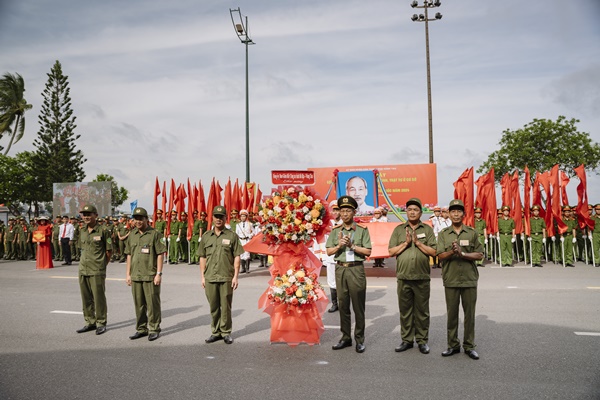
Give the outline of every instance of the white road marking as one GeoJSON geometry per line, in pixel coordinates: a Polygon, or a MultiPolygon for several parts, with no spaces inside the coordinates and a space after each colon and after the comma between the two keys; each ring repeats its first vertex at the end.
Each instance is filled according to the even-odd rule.
{"type": "Polygon", "coordinates": [[[579,336],[600,336],[600,332],[575,332],[573,333],[579,336]]]}
{"type": "Polygon", "coordinates": [[[600,287],[587,287],[587,289],[598,290],[600,290],[600,287]]]}
{"type": "Polygon", "coordinates": [[[68,311],[59,310],[55,310],[50,312],[50,313],[63,314],[68,314],[83,315],[83,312],[81,311],[68,311]]]}
{"type": "Polygon", "coordinates": [[[507,289],[516,289],[519,287],[515,286],[507,286],[507,289]]]}
{"type": "Polygon", "coordinates": [[[324,325],[324,328],[327,329],[340,329],[340,326],[324,325]]]}

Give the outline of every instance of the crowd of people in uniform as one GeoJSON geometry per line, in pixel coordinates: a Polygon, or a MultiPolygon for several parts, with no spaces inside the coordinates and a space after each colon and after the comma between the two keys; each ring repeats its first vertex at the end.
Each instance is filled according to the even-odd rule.
{"type": "MultiPolygon", "coordinates": [[[[229,216],[222,205],[213,209],[213,226],[209,228],[206,213],[194,211],[191,237],[188,241],[188,216],[172,210],[168,224],[161,209],[156,211],[157,220],[151,221],[145,208],[136,208],[130,216],[99,218],[95,205],[86,205],[80,212],[80,217],[58,216],[52,225],[44,216],[28,224],[23,217],[9,219],[8,226],[0,225],[0,255],[6,260],[33,260],[38,254],[38,268],[52,268],[52,261],[63,261],[63,266],[79,261],[79,279],[85,323],[78,333],[94,331],[99,335],[106,331],[107,315],[105,292],[106,265],[110,262],[127,262],[126,284],[131,286],[136,313],[136,332],[129,338],[133,340],[147,336],[151,342],[160,336],[160,286],[164,263],[199,264],[212,319],[208,344],[221,340],[228,344],[233,343],[231,310],[233,291],[237,288],[239,273],[249,273],[252,256],[242,247],[261,231],[260,225],[252,212],[232,210],[229,216]],[[51,266],[39,267],[42,248],[47,254],[51,266]]],[[[499,262],[503,267],[512,266],[515,261],[523,260],[541,268],[541,260],[560,262],[572,267],[576,259],[600,266],[600,236],[586,229],[580,229],[574,207],[563,206],[564,233],[549,238],[545,220],[539,216],[540,206],[532,206],[528,236],[517,235],[508,205],[498,210],[498,234],[489,235],[480,209],[476,207],[474,228],[463,224],[465,204],[455,198],[446,208],[436,207],[429,220],[421,221],[423,211],[420,199],[412,198],[406,204],[407,221],[396,226],[389,240],[389,256],[396,258],[397,289],[402,341],[395,351],[403,352],[417,345],[421,353],[428,355],[430,268],[441,268],[446,300],[448,320],[447,329],[448,348],[441,356],[450,356],[460,352],[461,344],[458,338],[458,315],[461,302],[464,313],[464,351],[471,359],[480,359],[474,344],[478,270],[485,258],[499,262]]],[[[358,205],[353,197],[343,196],[330,203],[332,231],[321,245],[322,261],[327,270],[327,282],[331,292],[331,312],[339,311],[342,338],[332,349],[338,350],[351,346],[354,337],[357,353],[364,352],[366,281],[364,263],[372,253],[368,229],[354,220],[358,205]],[[355,316],[354,336],[351,335],[351,306],[355,316]]],[[[371,222],[387,222],[386,208],[376,208],[371,222]]],[[[600,222],[600,203],[591,209],[596,223],[600,222]]],[[[260,262],[259,267],[267,267],[267,255],[254,255],[260,262]]]]}

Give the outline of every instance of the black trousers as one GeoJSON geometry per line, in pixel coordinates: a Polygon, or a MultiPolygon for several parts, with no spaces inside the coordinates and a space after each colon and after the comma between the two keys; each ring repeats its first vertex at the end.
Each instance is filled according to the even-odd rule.
{"type": "Polygon", "coordinates": [[[61,247],[62,247],[63,255],[65,263],[70,264],[72,263],[71,257],[70,240],[68,237],[65,237],[60,239],[61,247]]]}

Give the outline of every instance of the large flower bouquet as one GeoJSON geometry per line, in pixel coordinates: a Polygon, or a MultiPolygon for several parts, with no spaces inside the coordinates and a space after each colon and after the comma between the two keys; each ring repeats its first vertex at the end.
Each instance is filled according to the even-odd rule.
{"type": "Polygon", "coordinates": [[[314,238],[323,234],[328,227],[329,216],[321,200],[307,187],[291,187],[286,188],[280,192],[274,192],[273,195],[260,204],[259,217],[265,242],[270,245],[278,245],[284,243],[308,243],[314,238]]]}
{"type": "Polygon", "coordinates": [[[318,300],[323,294],[322,288],[318,281],[318,277],[316,273],[307,271],[302,263],[293,265],[285,274],[276,276],[268,291],[268,298],[272,304],[286,304],[289,306],[303,307],[310,306],[318,300]]]}

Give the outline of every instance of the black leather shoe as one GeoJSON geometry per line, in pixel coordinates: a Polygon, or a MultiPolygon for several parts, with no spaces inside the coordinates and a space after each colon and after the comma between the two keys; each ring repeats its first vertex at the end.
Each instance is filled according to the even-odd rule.
{"type": "Polygon", "coordinates": [[[155,333],[150,333],[148,337],[149,342],[150,341],[153,341],[159,338],[159,333],[157,332],[153,332],[155,333]]]}
{"type": "Polygon", "coordinates": [[[338,311],[338,306],[335,304],[334,303],[328,311],[330,313],[332,313],[338,311]]]}
{"type": "Polygon", "coordinates": [[[83,333],[95,330],[96,329],[96,325],[87,325],[82,328],[75,331],[78,333],[83,333]]]}
{"type": "Polygon", "coordinates": [[[211,336],[204,341],[207,343],[213,343],[217,341],[224,339],[220,336],[211,335],[211,336]]]}
{"type": "Polygon", "coordinates": [[[135,340],[149,335],[148,334],[147,332],[140,332],[136,331],[136,333],[134,335],[130,336],[129,337],[130,340],[135,340]]]}
{"type": "Polygon", "coordinates": [[[227,344],[231,344],[235,341],[234,340],[230,335],[227,335],[223,337],[224,342],[227,344]]]}
{"type": "Polygon", "coordinates": [[[448,348],[446,351],[442,352],[442,356],[444,357],[448,357],[458,353],[460,353],[460,348],[448,348]]]}
{"type": "Polygon", "coordinates": [[[465,352],[470,358],[474,360],[478,360],[479,358],[479,357],[478,353],[474,350],[466,350],[465,352]]]}
{"type": "Polygon", "coordinates": [[[411,348],[413,348],[413,343],[403,342],[399,345],[399,346],[395,348],[395,352],[403,352],[411,348]]]}
{"type": "Polygon", "coordinates": [[[426,344],[420,344],[418,345],[419,351],[423,354],[429,354],[430,350],[429,346],[426,344]]]}
{"type": "Polygon", "coordinates": [[[98,326],[96,330],[96,335],[100,335],[106,332],[106,326],[98,326]]]}
{"type": "Polygon", "coordinates": [[[352,341],[350,341],[340,340],[337,344],[332,346],[333,351],[334,350],[339,350],[348,347],[352,346],[352,341]]]}
{"type": "Polygon", "coordinates": [[[357,343],[355,348],[357,353],[362,353],[364,352],[366,348],[364,344],[360,343],[357,343]]]}

